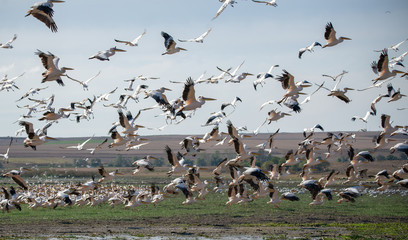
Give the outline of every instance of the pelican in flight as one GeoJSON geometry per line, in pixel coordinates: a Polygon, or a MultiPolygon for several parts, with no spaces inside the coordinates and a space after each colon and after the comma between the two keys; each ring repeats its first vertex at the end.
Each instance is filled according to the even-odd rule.
{"type": "Polygon", "coordinates": [[[204,33],[198,37],[197,38],[189,39],[185,40],[179,39],[180,42],[192,42],[203,43],[203,39],[211,32],[212,28],[211,28],[204,33]]]}
{"type": "Polygon", "coordinates": [[[303,89],[303,87],[306,87],[310,85],[305,85],[301,83],[299,84],[295,84],[294,80],[294,76],[285,70],[283,70],[283,74],[276,79],[281,82],[282,86],[283,89],[286,90],[286,93],[284,94],[282,99],[277,102],[279,104],[283,102],[289,98],[292,97],[298,98],[299,94],[305,94],[301,92],[303,89]]]}
{"type": "Polygon", "coordinates": [[[81,143],[78,143],[77,146],[69,146],[65,148],[76,149],[80,151],[84,149],[85,144],[89,142],[93,137],[93,136],[89,138],[88,139],[81,143]]]}
{"type": "Polygon", "coordinates": [[[164,39],[165,39],[164,44],[166,48],[166,52],[162,53],[162,55],[169,54],[169,55],[172,54],[179,52],[182,51],[180,50],[186,51],[188,50],[183,48],[177,47],[176,48],[176,43],[173,38],[173,37],[168,34],[167,33],[162,31],[161,34],[164,39]]]}
{"type": "Polygon", "coordinates": [[[238,74],[238,71],[244,63],[246,61],[243,61],[231,74],[227,69],[226,71],[218,67],[216,68],[219,70],[223,72],[224,72],[230,76],[229,78],[225,80],[226,84],[228,82],[236,83],[240,83],[243,80],[248,76],[254,75],[249,73],[243,72],[245,73],[238,74]]]}
{"type": "MultiPolygon", "coordinates": [[[[399,47],[405,42],[408,41],[408,38],[396,44],[389,47],[387,48],[391,50],[391,49],[395,51],[395,52],[399,51],[399,47]]],[[[380,52],[383,50],[373,50],[376,52],[380,52]]]]}
{"type": "Polygon", "coordinates": [[[213,20],[217,18],[227,7],[229,5],[231,5],[233,8],[233,4],[234,4],[237,2],[233,0],[224,0],[221,2],[223,2],[222,6],[219,8],[214,18],[213,19],[213,20]]]}
{"type": "Polygon", "coordinates": [[[172,166],[171,170],[168,173],[167,171],[168,176],[172,176],[170,175],[180,173],[183,172],[184,172],[189,169],[183,165],[179,162],[183,159],[181,154],[179,152],[176,156],[176,154],[172,152],[171,148],[167,145],[165,147],[166,154],[167,152],[167,157],[169,162],[172,166]]]}
{"type": "Polygon", "coordinates": [[[54,138],[48,137],[47,134],[47,129],[51,126],[53,122],[50,122],[43,127],[42,129],[34,130],[33,125],[32,123],[25,121],[20,121],[19,123],[20,125],[25,127],[26,132],[28,136],[27,137],[24,141],[23,143],[25,147],[30,147],[34,150],[36,150],[36,147],[44,143],[48,140],[57,140],[54,138]]]}
{"type": "Polygon", "coordinates": [[[71,76],[66,75],[67,77],[68,78],[74,81],[79,83],[81,86],[82,84],[82,86],[84,90],[88,90],[88,85],[90,81],[91,81],[98,76],[99,76],[99,75],[101,71],[99,71],[96,75],[92,77],[85,81],[76,80],[76,79],[69,77],[71,76]]]}
{"type": "Polygon", "coordinates": [[[144,169],[146,169],[150,171],[154,171],[154,167],[150,161],[151,159],[156,160],[158,159],[152,156],[148,155],[141,159],[137,160],[132,163],[133,166],[136,166],[136,168],[133,172],[132,174],[136,174],[144,169]]]}
{"type": "Polygon", "coordinates": [[[278,0],[264,1],[256,0],[252,0],[252,2],[259,3],[263,3],[269,6],[277,7],[277,3],[275,2],[278,0]]]}
{"type": "Polygon", "coordinates": [[[322,46],[322,48],[334,46],[344,41],[345,40],[351,40],[350,38],[344,37],[339,37],[337,40],[336,36],[336,32],[331,22],[327,23],[325,28],[325,32],[324,36],[327,42],[326,44],[322,46]]]}
{"type": "Polygon", "coordinates": [[[109,49],[104,51],[100,51],[96,54],[90,57],[89,58],[89,59],[93,59],[95,58],[102,61],[107,61],[111,60],[108,58],[112,56],[117,52],[126,52],[126,50],[119,49],[115,47],[113,47],[109,49]]]}
{"type": "Polygon", "coordinates": [[[15,34],[14,33],[14,37],[10,40],[4,44],[1,44],[0,42],[0,48],[8,49],[12,49],[13,47],[11,44],[17,39],[17,35],[15,34]]]}
{"type": "Polygon", "coordinates": [[[28,188],[28,186],[26,182],[22,179],[21,175],[22,175],[24,171],[30,171],[32,170],[22,167],[20,167],[20,170],[12,170],[4,174],[3,173],[3,177],[9,177],[11,178],[19,185],[25,190],[29,189],[28,188]]]}
{"type": "Polygon", "coordinates": [[[181,107],[180,108],[178,112],[185,111],[195,110],[205,104],[205,101],[209,101],[216,100],[216,99],[200,96],[196,99],[195,95],[194,82],[190,76],[186,81],[183,92],[182,96],[183,100],[183,106],[181,107]]]}
{"type": "Polygon", "coordinates": [[[52,8],[53,7],[53,3],[61,3],[66,1],[56,0],[48,0],[45,2],[41,2],[35,3],[27,13],[25,16],[26,17],[30,15],[31,15],[39,20],[44,23],[47,27],[51,29],[52,32],[57,32],[58,29],[56,24],[52,17],[53,17],[54,11],[52,8]]]}
{"type": "Polygon", "coordinates": [[[73,70],[73,68],[65,67],[59,68],[58,65],[60,58],[56,56],[49,52],[47,54],[37,49],[37,51],[35,54],[39,56],[46,71],[42,73],[43,78],[42,79],[42,83],[49,81],[56,81],[59,85],[64,86],[64,84],[62,80],[61,81],[61,76],[66,76],[65,72],[67,71],[65,70],[73,70]]]}
{"type": "Polygon", "coordinates": [[[388,53],[387,49],[384,49],[381,54],[379,59],[378,62],[376,62],[374,61],[371,66],[374,73],[379,75],[379,77],[378,77],[373,80],[375,85],[378,82],[376,81],[385,80],[391,77],[395,77],[397,74],[398,73],[403,74],[404,72],[398,70],[394,70],[390,71],[389,68],[389,60],[388,53]]]}
{"type": "Polygon", "coordinates": [[[6,153],[2,154],[0,154],[0,157],[3,157],[3,160],[7,162],[8,164],[9,154],[10,148],[12,144],[13,140],[13,138],[11,137],[9,145],[7,149],[6,153]]]}
{"type": "Polygon", "coordinates": [[[311,52],[315,51],[312,49],[317,46],[321,46],[319,47],[323,46],[318,42],[313,42],[311,45],[304,48],[302,48],[300,49],[298,54],[298,58],[301,59],[302,55],[307,51],[311,52]]]}
{"type": "Polygon", "coordinates": [[[255,77],[257,78],[253,83],[254,89],[257,90],[257,85],[259,85],[263,86],[264,83],[267,78],[274,78],[274,76],[272,74],[273,69],[277,67],[279,67],[279,65],[273,65],[269,68],[268,72],[264,73],[260,73],[255,77]]]}
{"type": "Polygon", "coordinates": [[[106,137],[104,141],[100,143],[96,146],[93,148],[86,149],[86,150],[91,152],[89,153],[93,155],[97,149],[101,149],[104,144],[108,141],[108,137],[107,139],[106,137]]]}
{"type": "MultiPolygon", "coordinates": [[[[322,88],[327,90],[331,93],[328,94],[328,96],[332,96],[336,97],[341,100],[345,102],[345,103],[349,103],[351,100],[345,95],[349,90],[353,90],[355,89],[346,87],[342,90],[338,88],[338,86],[340,83],[342,79],[342,77],[337,81],[337,82],[333,88],[331,90],[323,86],[322,87],[322,88]]],[[[343,76],[345,75],[341,75],[343,76]]]]}
{"type": "Polygon", "coordinates": [[[125,45],[128,45],[133,47],[134,46],[138,46],[138,43],[142,37],[146,34],[146,30],[144,30],[144,32],[133,40],[134,41],[127,41],[119,40],[115,39],[115,41],[121,43],[125,43],[125,45]]]}
{"type": "Polygon", "coordinates": [[[98,170],[99,174],[103,177],[97,182],[101,183],[103,181],[108,181],[112,179],[114,179],[112,178],[118,175],[124,175],[117,170],[113,171],[109,173],[105,170],[103,166],[101,165],[99,169],[98,170]]]}

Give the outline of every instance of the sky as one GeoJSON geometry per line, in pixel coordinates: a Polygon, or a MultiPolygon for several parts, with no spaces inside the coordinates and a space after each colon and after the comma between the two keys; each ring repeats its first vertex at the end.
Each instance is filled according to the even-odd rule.
{"type": "MultiPolygon", "coordinates": [[[[195,79],[205,71],[207,77],[220,75],[217,66],[223,69],[234,68],[245,61],[239,72],[248,72],[254,74],[265,72],[274,64],[280,65],[272,73],[276,78],[286,70],[294,76],[296,81],[307,80],[331,89],[336,83],[321,74],[336,75],[344,70],[348,71],[338,86],[359,89],[370,86],[375,76],[369,64],[378,60],[380,53],[373,51],[389,47],[408,38],[408,0],[383,1],[375,0],[316,1],[288,0],[277,1],[278,6],[274,7],[243,0],[238,0],[234,7],[228,6],[218,18],[212,20],[222,3],[217,0],[138,1],[130,0],[105,1],[93,0],[79,1],[72,0],[54,4],[54,19],[59,29],[55,34],[41,22],[31,16],[23,17],[35,2],[24,0],[2,0],[0,11],[0,43],[6,42],[17,34],[13,49],[0,49],[0,78],[7,74],[10,78],[26,73],[15,82],[20,89],[0,92],[0,108],[2,112],[0,136],[14,136],[16,130],[20,128],[15,121],[27,111],[16,107],[33,104],[26,99],[16,102],[30,88],[49,87],[32,98],[43,99],[55,94],[54,108],[68,107],[70,102],[83,100],[119,88],[104,104],[115,103],[128,85],[125,81],[142,74],[161,78],[147,81],[136,80],[134,85],[147,84],[150,90],[166,87],[172,89],[166,94],[169,101],[182,96],[183,84],[174,84],[169,81],[185,82],[188,77],[195,79]],[[63,77],[64,87],[59,86],[54,82],[41,83],[41,74],[44,69],[38,56],[34,54],[38,50],[52,53],[60,58],[59,66],[75,68],[68,73],[73,79],[86,80],[101,70],[100,75],[89,83],[89,91],[84,91],[79,84],[63,77]],[[316,47],[313,53],[307,52],[298,60],[298,50],[316,41],[325,44],[324,29],[327,22],[332,22],[338,37],[343,36],[353,39],[332,47],[323,49],[316,47]],[[164,40],[160,32],[165,31],[176,39],[189,39],[199,36],[210,28],[213,29],[202,43],[177,42],[177,46],[189,50],[171,55],[160,55],[165,51],[164,40]],[[111,57],[110,61],[88,60],[90,56],[114,46],[126,50],[111,57]],[[135,48],[116,43],[113,39],[132,40],[144,31],[148,32],[135,48]]],[[[379,95],[386,93],[386,86],[365,91],[351,91],[346,94],[353,100],[347,104],[334,97],[327,96],[328,92],[322,89],[315,94],[309,103],[302,105],[301,113],[293,113],[288,107],[272,104],[259,111],[260,105],[268,100],[280,100],[285,92],[277,80],[269,78],[264,86],[255,91],[251,83],[257,78],[251,76],[239,83],[196,84],[196,94],[218,99],[206,103],[189,118],[179,124],[171,124],[161,131],[145,129],[139,131],[139,135],[174,134],[202,134],[211,130],[212,126],[202,127],[212,112],[218,112],[222,103],[231,101],[237,96],[243,100],[237,104],[235,111],[230,107],[226,109],[228,116],[220,125],[221,131],[226,131],[225,123],[228,118],[236,126],[246,126],[250,132],[257,128],[267,117],[268,110],[277,109],[292,115],[262,127],[259,132],[273,133],[279,128],[281,132],[299,132],[318,123],[327,131],[357,131],[364,128],[370,131],[380,131],[380,114],[389,114],[394,124],[407,125],[407,110],[396,109],[408,107],[407,97],[389,104],[386,99],[377,104],[377,116],[370,117],[367,123],[350,120],[354,115],[363,116],[370,108],[371,101],[379,95]]],[[[78,124],[72,119],[62,119],[48,130],[48,135],[54,137],[108,136],[108,131],[118,119],[117,110],[97,103],[94,110],[94,119],[83,120],[78,124]]],[[[158,108],[142,112],[136,124],[157,129],[167,123],[158,108]]],[[[139,102],[129,102],[127,107],[134,115],[141,109],[155,105],[154,99],[141,97],[139,102]]],[[[406,94],[408,82],[406,78],[397,77],[389,82],[406,94]]],[[[408,42],[404,42],[397,53],[389,49],[390,59],[408,51],[408,42]]],[[[26,119],[34,124],[34,128],[41,128],[46,123],[38,121],[42,113],[37,112],[34,118],[26,119]]],[[[303,90],[307,95],[315,90],[314,86],[303,90]]],[[[300,102],[306,96],[300,96],[300,102]]]]}

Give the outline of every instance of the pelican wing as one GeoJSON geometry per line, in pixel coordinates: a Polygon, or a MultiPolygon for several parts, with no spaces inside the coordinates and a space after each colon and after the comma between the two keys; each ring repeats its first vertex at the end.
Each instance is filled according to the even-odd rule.
{"type": "Polygon", "coordinates": [[[336,39],[336,31],[335,31],[331,22],[327,23],[327,24],[325,28],[325,32],[324,36],[328,43],[334,41],[332,40],[336,39]]]}
{"type": "Polygon", "coordinates": [[[29,189],[28,188],[27,184],[26,183],[22,178],[20,175],[13,175],[11,178],[19,185],[25,190],[29,189]]]}
{"type": "Polygon", "coordinates": [[[387,72],[389,71],[388,67],[389,63],[388,54],[386,49],[384,49],[381,54],[379,60],[377,64],[377,69],[379,73],[383,72],[387,72]]]}
{"type": "Polygon", "coordinates": [[[176,43],[173,38],[173,37],[166,33],[162,31],[161,34],[164,38],[165,40],[164,44],[167,50],[174,49],[175,49],[176,43]]]}
{"type": "Polygon", "coordinates": [[[57,26],[52,17],[54,12],[52,8],[44,5],[41,5],[37,7],[37,10],[39,11],[32,11],[31,14],[32,15],[39,20],[44,23],[47,27],[51,29],[52,32],[57,32],[58,29],[57,26]]]}
{"type": "Polygon", "coordinates": [[[195,101],[195,95],[194,82],[191,77],[189,77],[186,82],[185,85],[183,92],[182,97],[186,104],[187,105],[195,101]]]}

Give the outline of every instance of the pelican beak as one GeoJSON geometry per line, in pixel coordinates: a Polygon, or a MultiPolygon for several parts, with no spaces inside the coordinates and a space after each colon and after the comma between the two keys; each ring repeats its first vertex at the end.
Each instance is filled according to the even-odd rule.
{"type": "Polygon", "coordinates": [[[355,90],[352,88],[346,88],[348,87],[344,88],[344,90],[355,90]]]}
{"type": "Polygon", "coordinates": [[[172,91],[172,90],[164,87],[161,89],[168,91],[172,91]]]}
{"type": "Polygon", "coordinates": [[[66,67],[63,68],[66,70],[74,70],[74,68],[66,67]]]}
{"type": "Polygon", "coordinates": [[[139,125],[135,125],[135,127],[140,128],[145,128],[145,126],[139,125]]]}
{"type": "Polygon", "coordinates": [[[342,37],[342,39],[347,40],[353,40],[350,38],[346,37],[342,37]]]}
{"type": "Polygon", "coordinates": [[[397,73],[404,74],[405,76],[405,72],[397,70],[395,70],[393,71],[397,73]]]}
{"type": "Polygon", "coordinates": [[[56,3],[62,3],[66,1],[58,0],[51,0],[51,2],[56,3]]]}
{"type": "Polygon", "coordinates": [[[253,152],[252,151],[251,155],[256,155],[257,156],[261,155],[261,154],[253,152]]]}
{"type": "Polygon", "coordinates": [[[58,139],[46,136],[45,138],[48,140],[56,140],[58,139]]]}
{"type": "Polygon", "coordinates": [[[158,158],[150,156],[152,157],[149,158],[156,160],[158,159],[158,158]]]}
{"type": "Polygon", "coordinates": [[[180,50],[187,51],[187,49],[181,48],[178,49],[180,50]]]}
{"type": "Polygon", "coordinates": [[[114,51],[117,52],[126,52],[126,50],[122,50],[122,49],[115,48],[114,51]]]}
{"type": "MultiPolygon", "coordinates": [[[[139,138],[139,141],[149,141],[149,139],[143,138],[139,138]]],[[[158,158],[153,158],[156,159],[158,158]]]]}
{"type": "Polygon", "coordinates": [[[30,10],[26,12],[28,13],[24,16],[26,17],[32,14],[30,13],[33,11],[30,10]]]}
{"type": "Polygon", "coordinates": [[[213,101],[218,99],[204,97],[202,99],[206,101],[213,101]]]}

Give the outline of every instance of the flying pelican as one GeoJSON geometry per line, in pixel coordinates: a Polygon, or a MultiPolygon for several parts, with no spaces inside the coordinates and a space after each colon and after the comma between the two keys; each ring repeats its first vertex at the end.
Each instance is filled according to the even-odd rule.
{"type": "Polygon", "coordinates": [[[36,147],[44,143],[48,140],[57,140],[54,138],[48,137],[47,134],[47,129],[51,126],[53,122],[50,122],[43,127],[43,128],[38,130],[34,130],[33,125],[32,123],[25,121],[20,121],[19,123],[20,125],[25,127],[26,132],[28,136],[27,137],[24,141],[23,143],[25,147],[30,147],[34,150],[36,150],[36,147]]]}
{"type": "Polygon", "coordinates": [[[342,78],[343,75],[348,73],[347,71],[343,70],[342,73],[339,74],[335,76],[333,76],[326,74],[322,74],[322,76],[330,78],[334,81],[335,81],[340,77],[342,78]]]}
{"type": "Polygon", "coordinates": [[[211,101],[216,100],[216,99],[200,96],[196,99],[195,95],[194,82],[190,76],[186,81],[183,92],[182,96],[183,100],[183,104],[180,108],[178,112],[185,111],[196,110],[197,108],[201,108],[202,105],[207,101],[211,101]]]}
{"type": "Polygon", "coordinates": [[[252,2],[259,3],[263,3],[269,6],[277,7],[277,3],[275,2],[278,0],[264,1],[256,0],[252,0],[252,2]]]}
{"type": "Polygon", "coordinates": [[[389,62],[388,51],[385,49],[384,49],[381,54],[379,59],[378,62],[376,62],[374,61],[371,65],[372,69],[374,73],[379,75],[379,77],[378,77],[373,80],[375,82],[372,84],[376,84],[378,82],[376,81],[385,80],[391,77],[395,77],[398,73],[403,74],[404,72],[397,70],[392,70],[390,73],[389,66],[389,62]]]}
{"type": "Polygon", "coordinates": [[[267,78],[273,78],[272,72],[274,68],[279,67],[279,65],[272,65],[268,71],[269,72],[264,73],[260,73],[255,77],[257,78],[253,83],[254,89],[257,90],[257,85],[259,85],[263,86],[264,83],[267,78]]]}
{"type": "Polygon", "coordinates": [[[152,156],[148,155],[141,159],[137,160],[132,163],[133,166],[136,166],[136,168],[133,172],[132,174],[136,174],[140,172],[144,169],[146,169],[150,171],[154,171],[154,167],[150,161],[150,160],[154,160],[158,159],[152,156]]]}
{"type": "Polygon", "coordinates": [[[109,144],[108,147],[111,148],[115,146],[121,146],[125,144],[128,140],[123,138],[117,131],[115,127],[114,127],[110,129],[109,133],[111,133],[111,137],[114,141],[114,142],[109,144]]]}
{"type": "Polygon", "coordinates": [[[81,150],[83,150],[83,148],[87,142],[88,143],[93,137],[93,136],[89,138],[88,139],[81,143],[78,143],[77,146],[69,146],[65,148],[71,148],[69,149],[73,148],[71,149],[76,149],[80,151],[81,150]]]}
{"type": "Polygon", "coordinates": [[[67,77],[68,78],[74,81],[79,83],[81,86],[82,84],[82,86],[84,90],[88,90],[88,85],[90,81],[91,81],[98,76],[99,76],[99,75],[101,71],[99,71],[96,75],[92,77],[85,81],[76,80],[76,79],[69,77],[71,76],[66,75],[67,77]]]}
{"type": "Polygon", "coordinates": [[[0,157],[3,157],[3,160],[7,162],[5,163],[8,163],[9,155],[10,148],[12,144],[13,140],[13,138],[11,137],[9,145],[6,152],[7,153],[1,154],[0,153],[0,157]]]}
{"type": "Polygon", "coordinates": [[[269,124],[273,121],[277,121],[282,118],[286,116],[290,116],[292,115],[284,112],[278,111],[279,112],[275,111],[278,109],[274,109],[276,110],[273,110],[269,112],[268,111],[268,116],[267,121],[269,121],[268,124],[269,124]]]}
{"type": "Polygon", "coordinates": [[[358,189],[360,189],[357,187],[349,187],[351,188],[347,188],[339,193],[339,196],[342,198],[338,200],[337,203],[346,202],[355,202],[355,198],[356,198],[362,195],[361,194],[358,189]]]}
{"type": "Polygon", "coordinates": [[[180,144],[182,149],[185,149],[186,153],[185,151],[184,155],[191,154],[193,157],[196,156],[197,152],[199,152],[203,149],[200,149],[199,146],[200,142],[198,141],[196,137],[192,137],[190,136],[185,138],[178,144],[180,144]]]}
{"type": "Polygon", "coordinates": [[[394,64],[391,65],[390,63],[390,67],[394,67],[395,65],[399,65],[403,67],[405,66],[401,63],[404,61],[404,57],[408,55],[408,51],[405,52],[399,56],[397,57],[393,57],[389,62],[394,64]]]}
{"type": "Polygon", "coordinates": [[[53,3],[61,3],[66,1],[56,0],[48,0],[45,2],[41,2],[35,3],[27,13],[25,16],[26,17],[30,15],[31,15],[39,20],[44,23],[47,27],[51,29],[52,32],[57,32],[57,26],[55,22],[52,17],[53,17],[54,11],[52,8],[53,7],[53,3]]]}
{"type": "Polygon", "coordinates": [[[344,37],[339,37],[337,40],[336,35],[336,31],[335,31],[331,22],[330,22],[328,23],[327,23],[325,28],[325,32],[324,36],[327,42],[326,44],[322,46],[322,48],[334,46],[344,41],[345,40],[351,40],[350,38],[344,37]]]}
{"type": "MultiPolygon", "coordinates": [[[[391,49],[395,51],[395,52],[399,51],[399,47],[405,42],[408,40],[408,38],[396,44],[389,47],[387,48],[390,49],[391,49]]],[[[376,52],[380,52],[383,50],[373,50],[376,52]]]]}
{"type": "Polygon", "coordinates": [[[243,61],[231,74],[228,69],[227,71],[226,71],[218,67],[216,68],[219,70],[223,72],[224,72],[230,76],[229,78],[225,80],[226,84],[228,82],[236,83],[240,83],[243,80],[248,76],[254,75],[249,73],[243,72],[245,73],[238,74],[238,70],[241,68],[245,61],[243,61]]]}
{"type": "Polygon", "coordinates": [[[17,35],[15,34],[14,33],[14,37],[10,40],[4,44],[1,44],[0,42],[0,48],[8,49],[12,49],[13,47],[11,44],[17,39],[17,35]]]}
{"type": "Polygon", "coordinates": [[[239,97],[235,97],[234,100],[228,103],[223,103],[221,106],[221,110],[223,111],[226,107],[230,105],[235,109],[236,105],[238,101],[242,102],[242,101],[239,97]]]}
{"type": "Polygon", "coordinates": [[[354,120],[358,119],[364,122],[365,123],[367,123],[368,118],[372,115],[375,115],[374,112],[370,111],[367,111],[366,115],[363,117],[358,116],[354,116],[350,119],[353,121],[356,121],[354,120]]]}
{"type": "Polygon", "coordinates": [[[218,10],[215,16],[212,20],[216,19],[227,7],[229,5],[231,5],[233,8],[233,4],[237,3],[236,2],[235,0],[224,0],[222,5],[221,6],[218,10]]]}
{"type": "Polygon", "coordinates": [[[102,144],[103,146],[108,140],[108,138],[105,138],[105,140],[97,145],[96,147],[87,149],[85,149],[91,152],[89,153],[93,155],[97,149],[101,149],[102,148],[102,144]]]}
{"type": "Polygon", "coordinates": [[[180,42],[192,42],[203,43],[203,39],[209,34],[212,29],[211,27],[209,30],[208,30],[204,33],[203,34],[196,38],[184,40],[179,39],[180,42]]]}
{"type": "Polygon", "coordinates": [[[3,177],[9,177],[11,178],[19,185],[25,190],[29,189],[28,188],[28,186],[26,182],[22,179],[21,175],[22,175],[24,171],[31,171],[31,169],[23,168],[25,167],[20,167],[20,170],[12,170],[4,174],[3,173],[3,177]]]}
{"type": "Polygon", "coordinates": [[[167,173],[170,177],[172,174],[184,172],[189,169],[188,168],[180,164],[179,160],[183,159],[182,158],[182,156],[177,155],[172,152],[171,148],[167,145],[165,147],[166,154],[167,152],[167,157],[169,162],[172,166],[172,169],[167,173]]]}
{"type": "Polygon", "coordinates": [[[48,86],[44,88],[30,88],[29,91],[26,92],[22,97],[17,100],[16,101],[16,102],[20,101],[25,98],[31,95],[38,94],[39,91],[43,90],[48,88],[48,86]]]}
{"type": "Polygon", "coordinates": [[[100,183],[104,181],[108,181],[112,179],[114,179],[112,178],[118,175],[124,175],[118,171],[120,170],[111,171],[113,172],[108,173],[102,165],[98,168],[98,170],[99,174],[103,177],[97,181],[100,183]]]}
{"type": "Polygon", "coordinates": [[[134,46],[138,46],[138,43],[142,37],[146,34],[146,30],[144,30],[144,32],[133,40],[134,41],[127,41],[119,40],[115,39],[115,41],[121,43],[125,43],[125,45],[128,45],[133,47],[134,46]]]}
{"type": "Polygon", "coordinates": [[[312,49],[317,46],[321,46],[319,47],[323,46],[318,42],[313,42],[311,45],[304,48],[299,49],[298,58],[301,59],[302,55],[307,51],[311,52],[315,51],[312,49]]]}
{"type": "Polygon", "coordinates": [[[65,72],[67,71],[65,70],[73,70],[73,68],[65,67],[59,68],[58,65],[60,59],[56,56],[49,52],[47,54],[37,49],[37,50],[36,54],[39,56],[46,71],[42,73],[43,78],[42,79],[42,83],[46,82],[47,81],[56,81],[59,85],[64,86],[64,84],[62,80],[61,81],[61,76],[66,76],[65,72]]]}
{"type": "Polygon", "coordinates": [[[399,151],[404,153],[406,153],[404,154],[408,156],[408,143],[406,142],[402,142],[404,143],[398,143],[392,147],[390,148],[390,152],[391,154],[395,152],[395,151],[399,151]]]}
{"type": "Polygon", "coordinates": [[[402,97],[406,97],[408,95],[401,94],[400,89],[398,89],[398,91],[393,90],[393,94],[391,95],[389,100],[387,101],[390,102],[396,101],[398,100],[402,98],[402,97]]]}
{"type": "Polygon", "coordinates": [[[354,168],[356,171],[360,165],[364,163],[368,163],[365,161],[358,160],[361,158],[365,158],[364,159],[369,161],[369,162],[373,162],[375,160],[369,151],[360,151],[359,153],[355,154],[354,148],[351,146],[350,146],[348,151],[348,155],[350,160],[350,163],[354,168]]]}
{"type": "MultiPolygon", "coordinates": [[[[337,81],[337,82],[333,88],[331,90],[327,88],[322,86],[322,88],[327,90],[331,93],[328,94],[328,96],[332,96],[336,97],[341,100],[345,102],[345,103],[349,103],[351,100],[344,94],[346,94],[348,90],[355,90],[352,88],[346,87],[342,90],[338,88],[338,86],[340,83],[342,79],[342,77],[337,81]]],[[[345,75],[341,75],[343,76],[345,75]]]]}
{"type": "Polygon", "coordinates": [[[188,50],[183,48],[177,47],[176,48],[176,43],[173,38],[173,37],[168,34],[167,33],[162,31],[161,34],[164,39],[165,39],[164,44],[166,48],[166,52],[162,53],[162,55],[168,54],[172,54],[182,51],[180,50],[186,51],[188,50]]]}
{"type": "Polygon", "coordinates": [[[134,134],[134,132],[138,130],[140,128],[144,128],[144,126],[139,125],[135,124],[135,120],[140,116],[141,112],[141,110],[139,110],[138,114],[133,118],[131,113],[129,112],[125,115],[120,108],[118,111],[119,117],[119,121],[120,125],[125,129],[121,132],[124,133],[126,135],[130,136],[134,134]]]}
{"type": "Polygon", "coordinates": [[[276,103],[280,104],[281,103],[290,97],[294,96],[296,98],[301,94],[305,94],[301,92],[304,86],[305,87],[310,85],[305,85],[301,84],[298,86],[294,81],[294,76],[285,70],[283,70],[283,74],[277,78],[276,79],[281,82],[282,88],[287,91],[286,92],[283,96],[283,98],[276,103]]]}
{"type": "Polygon", "coordinates": [[[211,115],[203,126],[214,125],[218,125],[226,116],[225,112],[221,111],[213,113],[211,115]]]}
{"type": "Polygon", "coordinates": [[[89,59],[93,59],[95,58],[102,61],[107,61],[111,60],[108,58],[112,56],[117,52],[126,52],[126,50],[119,49],[115,47],[113,47],[108,50],[102,51],[100,51],[96,54],[90,57],[89,58],[89,59]]]}

